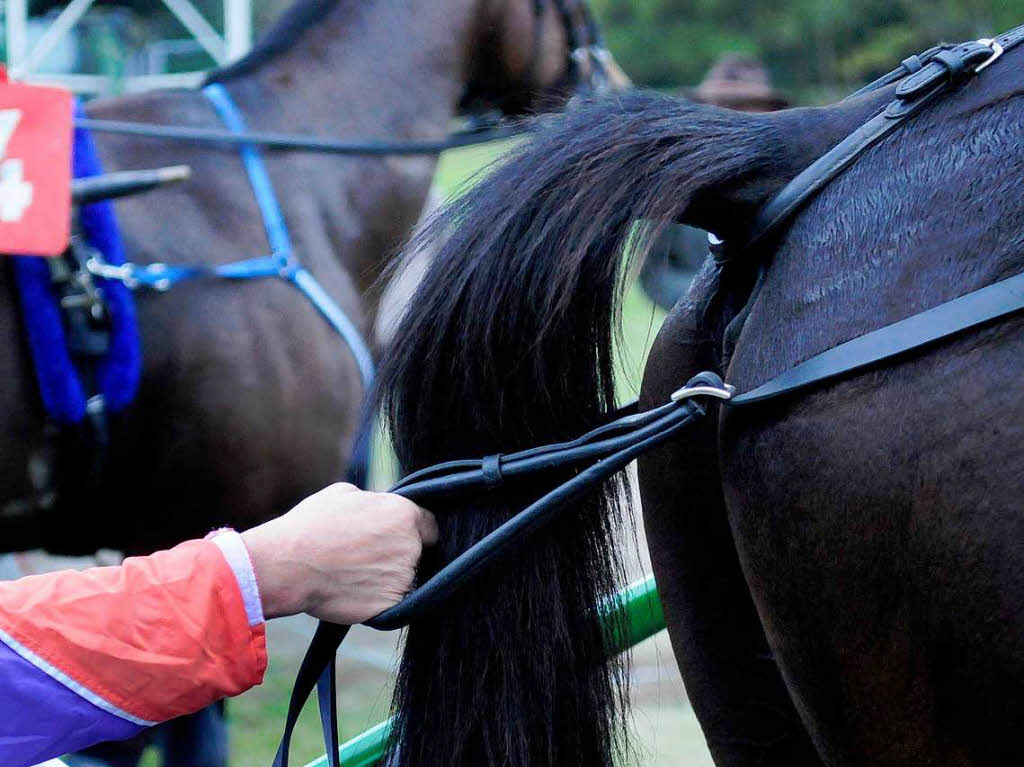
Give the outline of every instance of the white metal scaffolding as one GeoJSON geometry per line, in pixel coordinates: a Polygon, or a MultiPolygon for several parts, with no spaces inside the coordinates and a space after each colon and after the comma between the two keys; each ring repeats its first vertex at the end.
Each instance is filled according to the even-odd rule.
{"type": "MultiPolygon", "coordinates": [[[[115,83],[111,77],[78,73],[46,73],[39,69],[46,58],[73,30],[96,0],[71,0],[49,25],[33,45],[29,45],[28,0],[2,0],[6,42],[8,75],[11,79],[31,82],[59,84],[78,92],[96,94],[108,93],[114,90],[137,91],[160,87],[187,86],[195,85],[202,78],[203,72],[140,75],[121,78],[115,83]]],[[[189,0],[160,0],[182,24],[189,36],[211,56],[218,66],[243,56],[250,49],[252,34],[252,13],[251,0],[223,0],[223,37],[189,0]]]]}

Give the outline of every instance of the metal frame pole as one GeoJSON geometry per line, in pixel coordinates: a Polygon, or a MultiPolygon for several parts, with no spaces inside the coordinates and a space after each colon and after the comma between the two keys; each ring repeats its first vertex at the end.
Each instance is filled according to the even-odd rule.
{"type": "Polygon", "coordinates": [[[20,65],[26,53],[27,39],[27,0],[5,0],[4,7],[4,13],[7,60],[7,64],[9,72],[20,65]]]}
{"type": "Polygon", "coordinates": [[[224,0],[224,33],[227,61],[233,61],[247,53],[251,46],[252,19],[251,0],[224,0]]]}
{"type": "MultiPolygon", "coordinates": [[[[110,91],[110,77],[72,73],[49,73],[36,71],[56,45],[71,31],[96,0],[72,0],[58,15],[31,49],[28,44],[28,0],[3,0],[8,72],[11,78],[60,85],[79,92],[102,94],[110,91]]],[[[252,13],[251,0],[224,0],[224,37],[220,35],[189,0],[162,0],[162,4],[179,20],[189,33],[211,56],[219,66],[245,55],[251,46],[252,30],[252,13]]],[[[126,92],[137,91],[160,87],[190,86],[202,81],[203,72],[191,72],[155,75],[145,75],[126,79],[120,84],[126,92]]]]}
{"type": "Polygon", "coordinates": [[[24,61],[19,60],[15,66],[9,63],[11,79],[18,79],[30,74],[74,27],[86,12],[93,5],[93,0],[72,0],[49,26],[35,45],[30,51],[26,51],[24,61]]]}
{"type": "Polygon", "coordinates": [[[182,24],[198,43],[208,52],[218,65],[224,64],[226,60],[226,47],[224,41],[202,15],[189,0],[162,0],[163,3],[182,24]]]}

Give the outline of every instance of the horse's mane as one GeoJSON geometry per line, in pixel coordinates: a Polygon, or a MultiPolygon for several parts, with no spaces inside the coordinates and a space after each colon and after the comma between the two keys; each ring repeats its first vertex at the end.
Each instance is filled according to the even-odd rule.
{"type": "Polygon", "coordinates": [[[252,73],[289,49],[312,27],[318,23],[340,3],[347,0],[298,0],[286,10],[248,53],[240,59],[228,65],[211,70],[205,78],[205,83],[224,82],[252,73]]]}

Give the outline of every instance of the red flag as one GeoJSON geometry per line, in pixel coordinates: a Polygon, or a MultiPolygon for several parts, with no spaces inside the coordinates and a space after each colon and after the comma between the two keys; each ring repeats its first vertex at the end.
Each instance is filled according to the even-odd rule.
{"type": "Polygon", "coordinates": [[[67,246],[70,234],[71,197],[72,95],[66,90],[12,83],[0,79],[0,253],[60,255],[67,246]]]}

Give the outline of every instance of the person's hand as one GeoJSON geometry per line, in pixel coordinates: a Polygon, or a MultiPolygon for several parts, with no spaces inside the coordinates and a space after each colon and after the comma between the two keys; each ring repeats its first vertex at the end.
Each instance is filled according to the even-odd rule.
{"type": "Polygon", "coordinates": [[[327,621],[349,625],[362,622],[398,602],[411,587],[423,546],[437,542],[437,525],[432,515],[408,500],[394,494],[365,492],[347,484],[335,484],[309,497],[282,516],[241,534],[254,567],[266,619],[303,612],[327,621]]]}

